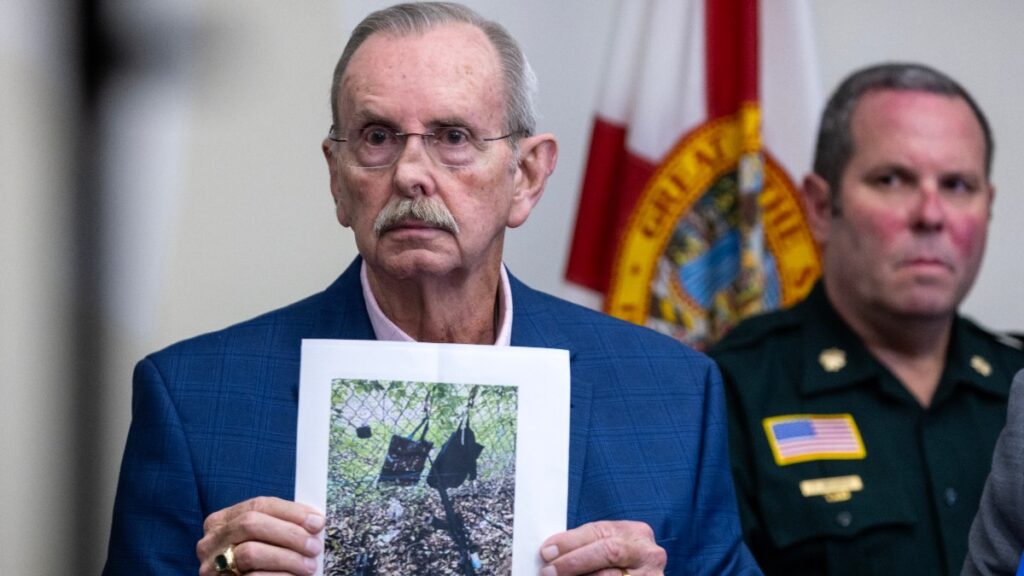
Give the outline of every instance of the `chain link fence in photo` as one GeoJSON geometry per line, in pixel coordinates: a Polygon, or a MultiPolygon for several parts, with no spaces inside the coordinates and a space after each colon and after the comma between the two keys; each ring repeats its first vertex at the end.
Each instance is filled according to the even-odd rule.
{"type": "Polygon", "coordinates": [[[325,574],[510,574],[514,500],[517,391],[516,387],[395,381],[338,379],[332,383],[331,431],[327,507],[328,520],[325,574]]]}

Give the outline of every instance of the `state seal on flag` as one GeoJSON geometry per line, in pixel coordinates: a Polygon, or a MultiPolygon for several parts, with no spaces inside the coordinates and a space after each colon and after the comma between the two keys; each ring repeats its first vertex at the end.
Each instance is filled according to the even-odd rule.
{"type": "Polygon", "coordinates": [[[804,218],[799,192],[782,167],[760,147],[760,115],[756,104],[745,104],[737,113],[705,122],[686,135],[670,152],[647,183],[629,219],[618,246],[605,307],[608,314],[654,328],[701,350],[711,345],[746,315],[792,304],[805,297],[821,271],[817,248],[804,218]]]}

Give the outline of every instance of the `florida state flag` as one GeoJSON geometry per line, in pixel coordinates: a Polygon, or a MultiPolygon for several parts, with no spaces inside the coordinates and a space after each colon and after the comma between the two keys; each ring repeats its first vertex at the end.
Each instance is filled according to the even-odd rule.
{"type": "Polygon", "coordinates": [[[607,73],[596,117],[567,273],[568,280],[605,294],[605,310],[612,315],[665,332],[701,350],[715,341],[744,316],[797,302],[809,291],[820,270],[818,255],[804,218],[795,181],[809,169],[820,101],[809,0],[654,0],[621,2],[607,73]]]}

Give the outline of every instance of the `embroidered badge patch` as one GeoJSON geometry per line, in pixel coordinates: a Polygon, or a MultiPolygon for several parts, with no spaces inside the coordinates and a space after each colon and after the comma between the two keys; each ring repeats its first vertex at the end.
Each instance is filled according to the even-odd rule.
{"type": "Polygon", "coordinates": [[[763,424],[776,464],[780,466],[807,461],[824,460],[865,459],[866,452],[861,436],[852,415],[848,414],[814,415],[803,414],[771,417],[763,420],[763,424]]]}

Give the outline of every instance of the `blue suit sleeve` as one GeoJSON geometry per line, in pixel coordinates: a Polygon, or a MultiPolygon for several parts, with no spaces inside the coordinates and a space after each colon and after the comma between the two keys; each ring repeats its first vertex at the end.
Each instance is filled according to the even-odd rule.
{"type": "Polygon", "coordinates": [[[736,499],[729,465],[727,427],[724,405],[724,393],[720,374],[714,363],[709,363],[706,378],[700,444],[700,457],[695,470],[696,477],[693,508],[694,520],[691,524],[692,533],[688,543],[689,550],[684,553],[687,574],[727,575],[761,575],[760,570],[742,539],[736,508],[736,499]]]}
{"type": "Polygon", "coordinates": [[[203,515],[189,447],[178,413],[159,370],[152,360],[144,359],[136,366],[133,382],[132,421],[122,463],[114,509],[112,529],[107,561],[103,574],[107,576],[138,574],[196,574],[199,568],[198,561],[192,552],[203,533],[203,515]]]}

